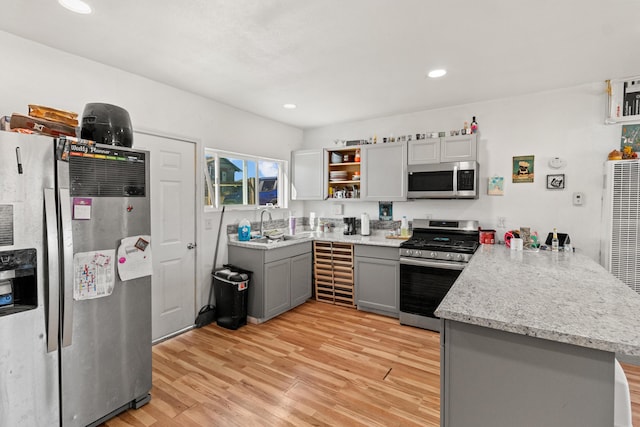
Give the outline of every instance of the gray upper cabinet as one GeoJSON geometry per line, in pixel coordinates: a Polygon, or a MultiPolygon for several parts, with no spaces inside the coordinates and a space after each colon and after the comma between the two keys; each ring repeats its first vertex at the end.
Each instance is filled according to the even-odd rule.
{"type": "Polygon", "coordinates": [[[435,138],[412,141],[408,142],[408,157],[407,161],[408,165],[464,161],[472,161],[477,160],[477,134],[471,134],[469,135],[463,135],[439,138],[435,138]]]}
{"type": "Polygon", "coordinates": [[[387,144],[361,145],[361,197],[363,200],[388,201],[402,201],[406,200],[407,185],[407,170],[406,166],[407,152],[407,146],[406,142],[396,142],[387,144]]]}
{"type": "Polygon", "coordinates": [[[440,159],[441,143],[440,138],[430,138],[428,139],[417,140],[408,142],[408,165],[439,163],[440,159]]]}
{"type": "Polygon", "coordinates": [[[472,134],[468,135],[462,135],[442,138],[440,156],[441,162],[472,161],[477,160],[477,134],[472,134]]]}
{"type": "Polygon", "coordinates": [[[327,190],[327,184],[325,171],[327,167],[326,162],[325,149],[315,149],[309,150],[293,151],[291,157],[291,200],[322,200],[326,198],[327,190]]]}

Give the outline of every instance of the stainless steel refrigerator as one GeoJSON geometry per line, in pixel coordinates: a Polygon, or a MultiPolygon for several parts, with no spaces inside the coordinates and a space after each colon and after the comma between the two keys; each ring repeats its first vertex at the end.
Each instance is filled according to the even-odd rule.
{"type": "Polygon", "coordinates": [[[111,145],[89,144],[74,140],[0,132],[0,426],[77,426],[96,425],[128,408],[136,408],[149,401],[151,385],[151,260],[149,186],[149,153],[111,145]]]}

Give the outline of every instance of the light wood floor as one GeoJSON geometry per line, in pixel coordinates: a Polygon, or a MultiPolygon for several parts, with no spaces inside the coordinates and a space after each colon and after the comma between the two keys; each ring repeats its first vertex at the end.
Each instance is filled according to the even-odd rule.
{"type": "MultiPolygon", "coordinates": [[[[247,325],[234,332],[214,325],[191,331],[153,347],[153,385],[151,402],[138,410],[131,410],[108,422],[105,426],[324,426],[439,426],[439,335],[429,331],[398,325],[398,320],[311,301],[261,325],[247,325]]],[[[624,365],[630,383],[635,425],[640,426],[640,368],[624,365]]]]}

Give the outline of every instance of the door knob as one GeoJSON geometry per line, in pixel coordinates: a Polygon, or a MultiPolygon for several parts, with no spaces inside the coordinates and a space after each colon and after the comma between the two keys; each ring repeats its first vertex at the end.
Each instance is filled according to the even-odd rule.
{"type": "Polygon", "coordinates": [[[188,243],[187,246],[188,249],[193,249],[198,245],[195,243],[188,243]]]}

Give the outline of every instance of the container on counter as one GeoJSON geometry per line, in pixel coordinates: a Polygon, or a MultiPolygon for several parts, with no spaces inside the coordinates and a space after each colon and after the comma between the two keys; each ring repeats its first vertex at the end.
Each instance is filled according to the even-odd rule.
{"type": "Polygon", "coordinates": [[[495,235],[496,231],[494,230],[479,230],[479,243],[482,244],[495,244],[495,235]]]}
{"type": "Polygon", "coordinates": [[[248,241],[250,240],[251,232],[251,225],[248,219],[244,218],[240,221],[240,222],[238,226],[238,240],[241,241],[248,241]]]}
{"type": "Polygon", "coordinates": [[[366,213],[362,213],[361,216],[361,235],[366,236],[370,235],[370,219],[368,214],[366,213]]]}
{"type": "Polygon", "coordinates": [[[295,235],[296,229],[296,219],[294,215],[292,214],[290,214],[289,219],[289,229],[288,231],[290,235],[295,235]]]}
{"type": "Polygon", "coordinates": [[[403,216],[401,221],[400,236],[404,237],[408,237],[409,235],[408,221],[406,216],[403,216]]]}

